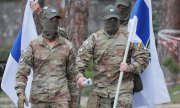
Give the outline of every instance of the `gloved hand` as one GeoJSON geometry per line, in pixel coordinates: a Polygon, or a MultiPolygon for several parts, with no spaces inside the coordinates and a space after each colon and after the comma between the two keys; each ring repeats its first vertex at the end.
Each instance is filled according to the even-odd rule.
{"type": "Polygon", "coordinates": [[[24,103],[25,103],[27,107],[28,105],[28,101],[24,93],[20,93],[18,96],[18,108],[24,108],[24,103]]]}

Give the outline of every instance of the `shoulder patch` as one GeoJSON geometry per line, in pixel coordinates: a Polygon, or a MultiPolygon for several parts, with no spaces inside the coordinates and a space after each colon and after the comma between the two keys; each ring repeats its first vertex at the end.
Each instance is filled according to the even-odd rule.
{"type": "Polygon", "coordinates": [[[26,53],[27,51],[27,49],[25,49],[21,52],[26,53]]]}
{"type": "Polygon", "coordinates": [[[24,59],[22,56],[19,61],[22,62],[24,59]]]}
{"type": "Polygon", "coordinates": [[[74,48],[73,47],[72,43],[68,40],[62,37],[60,37],[62,40],[63,41],[67,44],[70,49],[74,48]]]}
{"type": "Polygon", "coordinates": [[[96,37],[98,35],[95,33],[92,34],[96,37]]]}
{"type": "Polygon", "coordinates": [[[86,45],[89,44],[88,40],[86,40],[85,43],[86,45]]]}
{"type": "Polygon", "coordinates": [[[81,46],[79,50],[79,52],[81,52],[85,50],[85,47],[83,46],[81,46]]]}
{"type": "Polygon", "coordinates": [[[104,29],[100,30],[96,32],[94,32],[98,35],[100,35],[104,33],[104,29]]]}

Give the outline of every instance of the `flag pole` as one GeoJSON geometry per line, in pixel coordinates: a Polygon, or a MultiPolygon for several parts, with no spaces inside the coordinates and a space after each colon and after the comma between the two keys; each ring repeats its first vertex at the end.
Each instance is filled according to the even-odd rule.
{"type": "MultiPolygon", "coordinates": [[[[121,85],[124,72],[122,71],[120,71],[120,75],[118,81],[118,83],[116,91],[115,98],[113,106],[113,108],[116,108],[117,104],[118,97],[119,95],[120,87],[121,85]]],[[[134,32],[135,25],[134,23],[132,29],[129,34],[127,43],[124,56],[123,58],[123,62],[121,63],[126,63],[128,53],[130,45],[131,36],[132,36],[134,32]]]]}

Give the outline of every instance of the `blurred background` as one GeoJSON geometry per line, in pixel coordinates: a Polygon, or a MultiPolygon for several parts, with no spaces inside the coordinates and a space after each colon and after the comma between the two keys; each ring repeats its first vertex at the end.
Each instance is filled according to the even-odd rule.
{"type": "MultiPolygon", "coordinates": [[[[171,98],[171,104],[175,104],[175,107],[169,105],[169,108],[180,108],[180,11],[180,0],[152,0],[153,18],[153,25],[156,42],[157,49],[162,70],[163,70],[166,82],[171,98]]],[[[46,5],[51,5],[57,8],[62,16],[65,17],[61,20],[60,25],[66,29],[67,33],[69,37],[68,37],[72,42],[76,44],[76,49],[78,49],[79,45],[92,33],[102,28],[103,26],[101,14],[102,10],[106,5],[115,3],[115,0],[78,0],[78,2],[74,0],[39,0],[39,2],[42,7],[46,5]],[[85,25],[83,30],[78,32],[78,44],[76,43],[77,41],[73,38],[74,34],[70,31],[73,27],[72,26],[78,27],[78,25],[69,25],[68,21],[74,18],[72,17],[68,17],[68,12],[69,12],[76,8],[79,8],[75,10],[82,19],[74,19],[78,22],[83,22],[84,26],[85,25]],[[76,7],[79,2],[79,7],[76,7]]],[[[21,27],[24,9],[27,0],[0,0],[0,8],[1,6],[0,13],[0,82],[2,77],[9,54],[14,41],[21,27]]],[[[6,95],[0,88],[0,108],[15,108],[15,107],[6,95]]],[[[86,87],[82,92],[82,100],[86,100],[89,94],[93,87],[86,87]]],[[[93,63],[90,62],[86,74],[87,76],[93,78],[93,63]]],[[[41,26],[40,26],[38,17],[35,13],[34,17],[36,24],[36,26],[38,33],[41,33],[41,26]]],[[[87,103],[82,102],[82,107],[87,103]]],[[[134,4],[135,0],[132,1],[134,4]]]]}

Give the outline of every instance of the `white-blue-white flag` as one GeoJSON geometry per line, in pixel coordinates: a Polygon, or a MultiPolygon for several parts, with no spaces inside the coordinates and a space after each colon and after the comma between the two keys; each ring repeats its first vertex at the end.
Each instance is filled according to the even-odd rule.
{"type": "Polygon", "coordinates": [[[141,74],[141,78],[143,83],[143,89],[141,92],[137,93],[134,94],[133,99],[133,108],[154,108],[155,103],[156,104],[160,104],[168,102],[170,102],[170,99],[166,84],[165,83],[164,76],[160,66],[156,49],[155,45],[155,41],[152,24],[152,11],[151,0],[137,0],[131,13],[131,14],[128,27],[128,31],[130,32],[131,36],[129,37],[129,41],[134,42],[140,42],[144,43],[149,50],[150,56],[150,62],[148,66],[145,71],[141,74]]]}
{"type": "MultiPolygon", "coordinates": [[[[6,66],[3,77],[1,85],[2,89],[9,97],[14,103],[17,107],[17,102],[18,98],[16,94],[15,86],[16,82],[15,83],[16,75],[19,66],[18,62],[20,58],[21,54],[21,51],[27,47],[30,42],[31,41],[37,37],[37,32],[36,30],[34,21],[31,9],[30,8],[30,0],[28,0],[26,6],[24,14],[23,22],[22,27],[13,46],[10,53],[6,66]]],[[[32,71],[31,74],[28,78],[28,81],[26,89],[26,94],[27,98],[29,98],[30,90],[32,79],[32,71]]]]}

